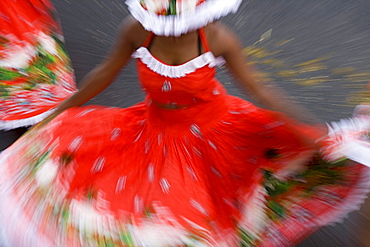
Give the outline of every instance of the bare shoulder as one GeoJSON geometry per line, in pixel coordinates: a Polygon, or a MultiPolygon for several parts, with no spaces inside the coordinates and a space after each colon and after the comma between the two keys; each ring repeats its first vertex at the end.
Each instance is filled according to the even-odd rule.
{"type": "Polygon", "coordinates": [[[145,30],[141,24],[135,19],[131,16],[130,16],[125,19],[122,22],[120,26],[119,34],[119,38],[122,39],[126,39],[134,49],[136,49],[140,47],[146,38],[148,36],[149,32],[145,30]]]}
{"type": "Polygon", "coordinates": [[[210,24],[205,27],[205,31],[210,47],[211,51],[213,52],[215,56],[221,56],[223,55],[232,49],[236,49],[240,46],[240,42],[238,37],[236,33],[231,29],[222,23],[218,21],[210,24]]]}

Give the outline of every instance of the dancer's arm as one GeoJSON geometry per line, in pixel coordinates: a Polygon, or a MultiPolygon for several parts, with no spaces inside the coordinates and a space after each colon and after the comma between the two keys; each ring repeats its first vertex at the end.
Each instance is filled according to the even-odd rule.
{"type": "Polygon", "coordinates": [[[79,85],[79,90],[59,105],[56,110],[56,114],[57,114],[71,107],[82,105],[101,92],[112,83],[120,71],[129,60],[137,45],[137,35],[145,32],[137,22],[130,18],[123,22],[123,24],[116,41],[110,51],[99,65],[97,66],[84,77],[79,85]]]}
{"type": "Polygon", "coordinates": [[[210,29],[214,29],[212,35],[212,30],[209,30],[212,36],[211,50],[213,45],[216,55],[221,55],[226,61],[228,67],[232,73],[238,80],[246,91],[267,108],[282,112],[293,118],[294,118],[304,123],[317,124],[321,121],[316,118],[316,116],[300,105],[289,98],[287,94],[281,89],[273,85],[267,85],[263,82],[256,79],[254,70],[246,62],[242,54],[242,49],[241,44],[238,38],[231,30],[219,23],[217,23],[210,29]]]}

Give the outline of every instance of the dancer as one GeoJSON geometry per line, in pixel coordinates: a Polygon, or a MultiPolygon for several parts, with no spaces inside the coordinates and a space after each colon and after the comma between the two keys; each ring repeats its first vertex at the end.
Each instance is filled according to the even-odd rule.
{"type": "MultiPolygon", "coordinates": [[[[285,103],[274,90],[256,81],[242,59],[238,41],[234,34],[220,23],[214,21],[238,8],[242,0],[193,0],[183,1],[127,0],[132,16],[124,24],[116,44],[104,61],[83,80],[81,89],[57,107],[55,115],[34,128],[0,156],[0,197],[0,221],[4,223],[5,240],[13,246],[292,246],[321,226],[339,219],[359,204],[368,190],[368,169],[357,162],[347,159],[341,149],[348,142],[338,142],[338,137],[346,135],[348,129],[334,124],[328,137],[320,141],[322,155],[318,154],[318,145],[307,133],[320,136],[320,130],[286,116],[303,119],[308,115],[304,109],[285,103]],[[137,59],[140,82],[147,95],[145,101],[126,109],[97,106],[77,107],[96,95],[111,83],[131,56],[137,59]],[[239,98],[228,95],[222,84],[215,79],[215,67],[223,61],[246,89],[268,107],[278,111],[265,110],[239,98]]],[[[355,126],[350,134],[368,133],[369,120],[360,118],[349,122],[355,126]]]]}
{"type": "Polygon", "coordinates": [[[55,18],[55,11],[49,0],[20,0],[16,1],[0,1],[0,109],[0,130],[8,130],[32,125],[47,117],[58,104],[76,91],[76,87],[69,59],[64,47],[61,29],[58,22],[55,18]]]}

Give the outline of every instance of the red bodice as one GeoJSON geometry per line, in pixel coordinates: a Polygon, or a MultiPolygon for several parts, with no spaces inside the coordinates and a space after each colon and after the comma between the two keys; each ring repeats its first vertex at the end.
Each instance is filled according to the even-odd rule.
{"type": "Polygon", "coordinates": [[[147,41],[143,45],[134,56],[138,58],[138,75],[143,89],[147,94],[148,113],[155,119],[160,120],[160,125],[164,126],[181,121],[184,127],[188,128],[187,121],[190,123],[203,124],[210,122],[214,119],[219,119],[225,112],[227,108],[225,101],[226,91],[221,83],[215,77],[216,71],[214,67],[216,63],[217,58],[215,58],[210,50],[202,28],[199,32],[200,38],[205,52],[199,56],[183,64],[174,66],[166,64],[154,57],[149,51],[147,47],[153,36],[148,37],[147,41]]]}

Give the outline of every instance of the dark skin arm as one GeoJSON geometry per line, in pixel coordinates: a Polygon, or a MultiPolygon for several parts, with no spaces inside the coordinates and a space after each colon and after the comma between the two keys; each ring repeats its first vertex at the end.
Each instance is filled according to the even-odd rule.
{"type": "Polygon", "coordinates": [[[117,38],[116,43],[111,49],[110,51],[100,64],[87,74],[80,83],[80,87],[78,91],[58,106],[55,113],[57,114],[71,107],[82,105],[101,92],[113,82],[121,70],[128,62],[132,54],[144,40],[147,34],[147,33],[136,20],[130,17],[123,22],[117,38]]]}
{"type": "Polygon", "coordinates": [[[317,124],[321,122],[311,113],[303,107],[289,99],[282,89],[272,85],[267,85],[263,82],[256,79],[254,69],[247,64],[242,54],[242,47],[240,42],[236,35],[229,29],[220,23],[215,23],[208,26],[208,31],[210,38],[209,38],[211,49],[216,56],[222,56],[226,61],[228,68],[241,84],[242,88],[267,108],[281,112],[304,123],[313,124],[317,124]]]}

